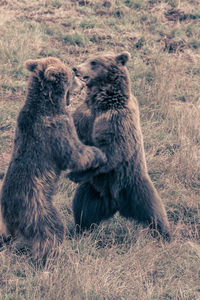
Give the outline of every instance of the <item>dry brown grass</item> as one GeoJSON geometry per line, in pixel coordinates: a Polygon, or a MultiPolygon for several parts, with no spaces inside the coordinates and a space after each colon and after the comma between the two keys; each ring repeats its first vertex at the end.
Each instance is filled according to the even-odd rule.
{"type": "MultiPolygon", "coordinates": [[[[173,232],[173,238],[169,244],[153,239],[149,231],[132,222],[121,218],[117,215],[111,220],[104,223],[93,232],[77,237],[74,233],[71,205],[75,185],[62,177],[55,200],[56,205],[61,212],[67,229],[67,235],[58,258],[50,260],[48,268],[42,271],[34,267],[28,255],[16,253],[12,247],[2,247],[0,254],[0,299],[142,299],[161,299],[196,300],[200,298],[200,246],[199,242],[200,222],[200,89],[199,79],[200,73],[200,38],[199,29],[200,9],[198,1],[190,0],[149,1],[131,0],[94,1],[34,0],[6,0],[0,2],[0,55],[1,59],[0,70],[0,179],[5,172],[9,161],[17,114],[24,101],[27,74],[24,68],[24,60],[51,55],[58,57],[70,66],[77,64],[90,54],[107,51],[120,51],[127,50],[133,55],[129,67],[132,84],[132,90],[139,100],[147,160],[150,174],[166,206],[173,232]]],[[[74,101],[74,106],[79,100],[78,95],[74,101]]]]}

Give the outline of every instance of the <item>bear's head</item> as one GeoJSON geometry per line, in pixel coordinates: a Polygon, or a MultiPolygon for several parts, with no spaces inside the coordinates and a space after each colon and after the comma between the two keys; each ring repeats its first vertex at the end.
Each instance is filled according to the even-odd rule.
{"type": "Polygon", "coordinates": [[[113,81],[113,79],[117,76],[121,76],[124,72],[126,76],[126,67],[125,69],[126,64],[129,59],[130,55],[128,52],[124,52],[119,55],[107,54],[99,56],[93,56],[91,57],[85,62],[74,68],[73,69],[77,77],[79,77],[84,81],[85,81],[89,88],[92,84],[94,80],[95,82],[99,80],[99,84],[103,79],[104,84],[107,78],[108,79],[113,81]]]}
{"type": "Polygon", "coordinates": [[[92,56],[85,62],[74,68],[73,69],[77,77],[86,82],[86,84],[88,91],[88,95],[93,99],[93,103],[97,103],[102,108],[106,109],[113,106],[117,107],[121,106],[128,101],[130,94],[130,84],[128,72],[126,66],[126,64],[130,58],[130,54],[128,52],[124,52],[118,55],[110,54],[106,54],[98,56],[92,56]]]}
{"type": "Polygon", "coordinates": [[[25,65],[27,70],[31,72],[30,82],[29,84],[29,88],[33,89],[38,86],[38,90],[40,90],[43,94],[47,96],[47,97],[51,95],[51,99],[53,102],[53,98],[65,98],[68,105],[69,103],[69,95],[70,93],[81,89],[83,85],[79,79],[75,76],[73,71],[68,67],[62,63],[59,59],[52,57],[43,58],[34,60],[31,59],[26,61],[25,65]],[[32,84],[35,83],[35,86],[32,84]]]}

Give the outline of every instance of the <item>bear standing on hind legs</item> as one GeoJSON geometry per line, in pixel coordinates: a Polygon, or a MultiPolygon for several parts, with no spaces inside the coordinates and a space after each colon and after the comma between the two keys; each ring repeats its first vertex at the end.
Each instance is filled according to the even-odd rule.
{"type": "Polygon", "coordinates": [[[92,57],[85,62],[74,69],[75,74],[86,81],[87,89],[87,93],[85,101],[76,110],[73,115],[74,122],[80,139],[86,144],[95,146],[101,149],[106,155],[107,159],[107,163],[95,170],[91,170],[80,172],[73,172],[69,174],[69,178],[74,181],[80,183],[76,191],[73,201],[73,208],[75,223],[81,229],[88,229],[93,224],[99,224],[102,220],[107,219],[112,216],[117,210],[123,217],[132,218],[140,222],[148,224],[160,232],[165,238],[170,239],[168,220],[164,206],[148,174],[144,150],[143,139],[140,124],[138,103],[135,97],[131,94],[130,81],[126,65],[129,58],[129,53],[125,52],[119,55],[105,55],[92,57]]]}
{"type": "Polygon", "coordinates": [[[1,223],[1,230],[3,234],[11,235],[17,241],[22,241],[32,252],[35,259],[40,260],[45,264],[47,258],[57,252],[57,246],[63,241],[64,233],[64,227],[58,212],[52,203],[52,199],[61,171],[69,168],[75,171],[80,171],[89,168],[95,168],[106,162],[105,155],[97,148],[84,145],[78,138],[72,118],[66,110],[66,97],[76,84],[77,82],[71,69],[62,64],[60,60],[51,57],[35,60],[27,60],[26,67],[31,73],[29,80],[27,96],[25,104],[18,117],[14,146],[12,157],[3,184],[0,197],[1,223]]]}

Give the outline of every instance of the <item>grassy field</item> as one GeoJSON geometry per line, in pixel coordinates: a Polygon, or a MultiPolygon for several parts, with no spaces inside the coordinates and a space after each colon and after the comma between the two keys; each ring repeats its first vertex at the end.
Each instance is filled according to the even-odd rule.
{"type": "MultiPolygon", "coordinates": [[[[78,237],[73,233],[73,219],[71,207],[73,195],[76,185],[65,179],[63,174],[55,200],[56,205],[61,212],[67,231],[66,239],[62,245],[60,256],[52,261],[44,271],[38,270],[33,266],[29,257],[16,252],[13,248],[3,247],[0,252],[0,299],[60,299],[118,300],[125,299],[154,300],[175,299],[200,300],[200,119],[200,0],[111,0],[105,1],[79,0],[0,0],[0,179],[1,184],[10,158],[17,115],[24,102],[28,74],[24,67],[26,59],[55,56],[70,66],[76,65],[91,54],[112,51],[116,53],[125,50],[131,53],[132,58],[128,66],[132,84],[132,91],[139,100],[147,161],[150,175],[165,204],[173,232],[173,238],[170,244],[153,239],[148,230],[131,221],[126,220],[116,215],[110,220],[100,225],[94,232],[78,237]]],[[[78,95],[74,100],[74,106],[79,100],[78,95]]]]}

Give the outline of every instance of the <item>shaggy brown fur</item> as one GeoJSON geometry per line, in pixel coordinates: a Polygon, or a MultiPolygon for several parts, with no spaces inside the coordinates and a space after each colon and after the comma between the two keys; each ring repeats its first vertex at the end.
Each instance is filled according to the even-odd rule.
{"type": "Polygon", "coordinates": [[[75,85],[74,72],[55,58],[45,58],[37,60],[30,60],[26,62],[26,67],[31,73],[28,86],[28,91],[25,104],[18,117],[13,153],[3,184],[0,199],[2,218],[2,230],[13,237],[17,240],[22,240],[32,251],[35,259],[41,259],[44,264],[48,256],[52,254],[56,253],[57,247],[63,240],[64,232],[64,227],[58,212],[52,203],[52,199],[61,171],[67,168],[77,171],[84,170],[90,168],[95,168],[106,161],[105,156],[100,150],[94,147],[85,146],[78,138],[73,122],[73,120],[66,110],[66,96],[75,85]]]}
{"type": "Polygon", "coordinates": [[[94,145],[99,148],[106,154],[108,161],[105,165],[95,170],[69,174],[69,177],[76,182],[81,182],[76,191],[73,201],[73,207],[75,223],[83,229],[88,228],[93,224],[99,224],[101,220],[109,218],[117,211],[123,216],[128,218],[132,218],[144,223],[153,224],[154,228],[158,229],[162,235],[169,239],[169,226],[165,209],[161,200],[148,174],[144,150],[142,134],[140,124],[138,103],[135,97],[131,95],[129,75],[125,66],[129,58],[129,53],[123,53],[117,56],[113,55],[94,56],[74,69],[77,76],[81,77],[87,81],[87,95],[85,101],[75,112],[73,116],[79,137],[85,143],[89,145],[94,145]]]}

